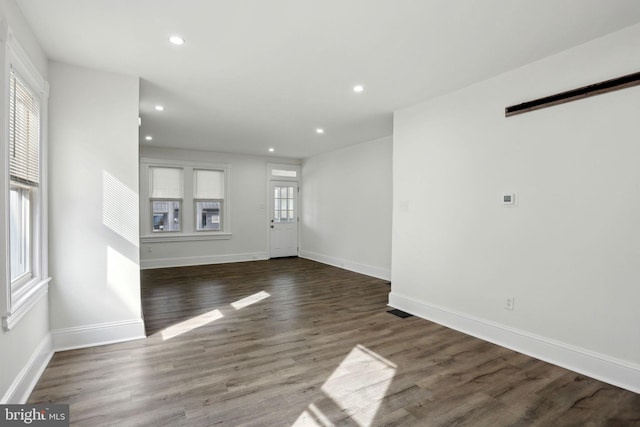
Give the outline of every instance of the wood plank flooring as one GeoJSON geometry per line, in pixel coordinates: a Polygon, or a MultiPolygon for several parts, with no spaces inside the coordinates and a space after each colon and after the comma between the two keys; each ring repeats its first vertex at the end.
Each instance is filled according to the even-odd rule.
{"type": "Polygon", "coordinates": [[[142,289],[144,316],[149,338],[131,342],[56,353],[29,399],[29,403],[70,403],[72,425],[87,426],[523,426],[640,426],[640,395],[595,380],[491,344],[416,317],[402,319],[387,313],[388,282],[302,259],[292,258],[242,263],[142,271],[142,289]]]}

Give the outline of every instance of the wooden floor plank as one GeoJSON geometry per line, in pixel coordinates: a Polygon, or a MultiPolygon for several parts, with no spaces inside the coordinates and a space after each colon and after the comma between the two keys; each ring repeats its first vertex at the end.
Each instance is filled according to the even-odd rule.
{"type": "Polygon", "coordinates": [[[640,396],[415,317],[400,318],[387,313],[388,282],[302,259],[291,258],[243,263],[150,270],[141,272],[143,308],[148,338],[131,342],[56,353],[30,397],[29,403],[69,403],[73,426],[329,426],[450,426],[559,426],[582,425],[605,426],[640,426],[640,396]],[[239,309],[237,303],[253,296],[256,302],[239,309]]]}

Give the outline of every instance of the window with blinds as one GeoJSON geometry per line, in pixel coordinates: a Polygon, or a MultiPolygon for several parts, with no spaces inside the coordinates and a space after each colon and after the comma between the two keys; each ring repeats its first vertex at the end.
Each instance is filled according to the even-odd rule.
{"type": "Polygon", "coordinates": [[[225,173],[221,170],[214,170],[194,169],[193,173],[194,183],[194,191],[195,211],[196,215],[195,222],[197,231],[222,231],[223,204],[225,193],[225,173]]]}
{"type": "Polygon", "coordinates": [[[48,184],[46,170],[47,127],[43,124],[47,114],[49,85],[38,72],[8,26],[3,22],[1,39],[3,87],[1,118],[4,128],[2,139],[3,153],[3,190],[4,194],[2,218],[4,224],[3,241],[7,252],[2,261],[7,280],[0,280],[0,313],[2,329],[12,330],[27,312],[43,308],[35,303],[46,291],[49,282],[47,264],[48,257],[47,236],[48,215],[44,198],[48,184]]]}
{"type": "Polygon", "coordinates": [[[10,176],[12,181],[36,188],[39,184],[39,159],[40,137],[40,104],[39,99],[13,69],[10,74],[9,117],[9,140],[10,176]]]}
{"type": "Polygon", "coordinates": [[[183,169],[167,167],[150,167],[150,190],[152,210],[152,232],[175,232],[180,231],[181,219],[180,215],[183,183],[183,169]]]}
{"type": "Polygon", "coordinates": [[[32,263],[34,212],[32,204],[40,181],[39,164],[40,142],[40,99],[25,83],[15,71],[11,68],[9,86],[9,165],[10,183],[9,214],[10,265],[12,288],[16,289],[32,277],[32,263]]]}

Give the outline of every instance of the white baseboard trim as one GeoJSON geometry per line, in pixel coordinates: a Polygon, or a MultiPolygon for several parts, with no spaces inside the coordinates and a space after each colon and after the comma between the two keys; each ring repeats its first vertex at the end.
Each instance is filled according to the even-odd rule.
{"type": "Polygon", "coordinates": [[[299,257],[341,268],[366,275],[389,281],[391,277],[391,270],[366,264],[359,263],[341,258],[334,257],[309,251],[301,250],[299,252],[299,257]]]}
{"type": "Polygon", "coordinates": [[[257,252],[253,253],[230,254],[220,255],[216,255],[193,257],[169,258],[140,260],[140,265],[141,269],[149,269],[201,265],[227,263],[263,260],[269,259],[269,254],[266,252],[257,252]]]}
{"type": "Polygon", "coordinates": [[[512,328],[445,308],[433,305],[391,292],[389,296],[389,306],[473,336],[573,371],[628,390],[640,394],[640,365],[624,361],[565,343],[512,328]]]}
{"type": "Polygon", "coordinates": [[[29,396],[46,368],[54,353],[52,343],[52,338],[51,334],[47,333],[33,353],[23,368],[16,377],[0,402],[0,404],[22,404],[26,403],[29,396]]]}
{"type": "Polygon", "coordinates": [[[53,347],[54,351],[62,351],[116,343],[146,338],[144,324],[142,319],[132,319],[134,320],[113,322],[53,330],[51,332],[53,340],[53,347]]]}

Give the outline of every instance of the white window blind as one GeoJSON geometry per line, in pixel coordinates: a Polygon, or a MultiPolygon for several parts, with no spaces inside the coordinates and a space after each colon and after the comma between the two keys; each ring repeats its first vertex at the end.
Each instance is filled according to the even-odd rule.
{"type": "Polygon", "coordinates": [[[155,167],[151,167],[151,198],[162,198],[177,199],[182,198],[182,170],[177,168],[155,167]]]}
{"type": "Polygon", "coordinates": [[[224,171],[216,170],[204,170],[194,169],[194,199],[224,199],[224,171]]]}
{"type": "Polygon", "coordinates": [[[9,136],[10,172],[11,180],[32,186],[38,186],[39,182],[40,111],[39,99],[23,81],[12,68],[10,75],[9,114],[9,136]]]}

